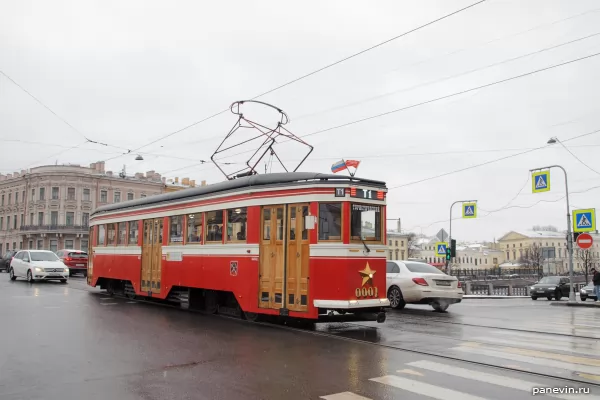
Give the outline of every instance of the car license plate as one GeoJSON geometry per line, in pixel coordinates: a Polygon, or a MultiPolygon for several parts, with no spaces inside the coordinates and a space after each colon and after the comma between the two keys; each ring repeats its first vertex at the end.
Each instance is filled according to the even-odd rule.
{"type": "Polygon", "coordinates": [[[440,281],[436,281],[436,285],[441,286],[451,286],[451,281],[447,281],[441,280],[440,281]]]}
{"type": "Polygon", "coordinates": [[[76,264],[77,267],[84,267],[84,264],[76,264]]]}
{"type": "Polygon", "coordinates": [[[538,293],[544,293],[544,290],[538,290],[538,293]]]}

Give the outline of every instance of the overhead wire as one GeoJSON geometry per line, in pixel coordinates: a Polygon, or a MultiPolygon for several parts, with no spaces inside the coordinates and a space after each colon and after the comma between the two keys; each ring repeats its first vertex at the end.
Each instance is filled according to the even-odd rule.
{"type": "MultiPolygon", "coordinates": [[[[326,70],[375,49],[385,45],[391,42],[429,26],[485,2],[486,0],[479,0],[479,1],[428,22],[417,27],[358,52],[310,72],[262,93],[251,98],[251,100],[255,100],[266,95],[274,92],[302,80],[326,70]]],[[[162,136],[148,143],[133,150],[134,152],[163,140],[188,129],[218,116],[230,110],[227,108],[175,131],[162,136]]]]}

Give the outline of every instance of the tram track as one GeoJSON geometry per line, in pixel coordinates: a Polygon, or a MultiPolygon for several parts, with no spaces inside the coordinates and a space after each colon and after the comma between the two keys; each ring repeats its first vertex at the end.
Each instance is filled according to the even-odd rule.
{"type": "MultiPolygon", "coordinates": [[[[146,300],[138,298],[132,299],[123,295],[110,295],[104,292],[94,292],[84,288],[68,286],[72,289],[86,292],[99,296],[107,296],[152,305],[158,305],[167,308],[204,315],[204,316],[220,318],[255,326],[260,326],[315,336],[347,341],[364,345],[376,346],[398,351],[402,351],[441,359],[512,372],[545,378],[556,379],[568,383],[600,387],[600,383],[579,379],[560,376],[505,366],[496,365],[480,361],[476,361],[439,353],[418,349],[382,343],[378,343],[367,340],[342,336],[337,334],[294,326],[293,324],[256,321],[251,321],[234,316],[218,314],[213,314],[200,310],[183,309],[173,304],[146,300]]],[[[584,337],[548,332],[540,332],[508,328],[483,326],[471,324],[462,324],[465,325],[486,328],[492,328],[517,331],[583,338],[584,337]]],[[[368,329],[381,331],[385,328],[367,326],[354,322],[349,322],[345,324],[368,329]]],[[[462,340],[438,335],[420,332],[417,334],[425,334],[431,336],[460,341],[462,340]]],[[[407,333],[416,333],[400,328],[392,328],[407,333]]],[[[485,342],[470,341],[483,344],[485,342]]],[[[598,338],[585,338],[596,340],[598,338]]]]}

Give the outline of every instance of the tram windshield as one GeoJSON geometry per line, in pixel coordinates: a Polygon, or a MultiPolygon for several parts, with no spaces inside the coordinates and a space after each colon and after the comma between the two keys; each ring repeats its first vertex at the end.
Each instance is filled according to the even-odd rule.
{"type": "Polygon", "coordinates": [[[382,237],[382,229],[381,206],[362,204],[356,204],[354,202],[351,206],[351,240],[359,240],[380,242],[382,237]]]}

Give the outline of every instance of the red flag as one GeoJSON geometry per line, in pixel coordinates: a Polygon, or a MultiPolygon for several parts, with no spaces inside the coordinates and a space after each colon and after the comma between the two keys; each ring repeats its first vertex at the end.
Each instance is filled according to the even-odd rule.
{"type": "Polygon", "coordinates": [[[347,167],[351,167],[358,168],[360,161],[354,160],[346,160],[345,162],[347,167]]]}

